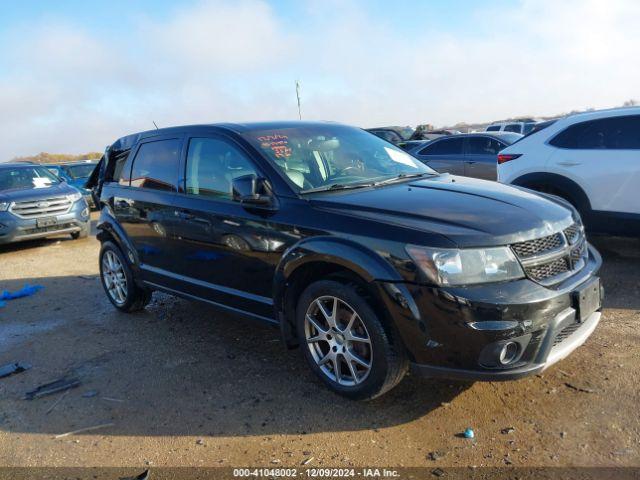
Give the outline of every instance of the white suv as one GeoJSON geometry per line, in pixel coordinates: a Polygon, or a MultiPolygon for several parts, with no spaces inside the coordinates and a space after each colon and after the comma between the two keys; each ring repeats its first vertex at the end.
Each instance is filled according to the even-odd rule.
{"type": "Polygon", "coordinates": [[[538,122],[534,121],[518,121],[514,122],[500,122],[494,123],[486,127],[485,131],[490,132],[510,132],[517,133],[525,135],[532,131],[538,122]]]}
{"type": "Polygon", "coordinates": [[[640,107],[629,107],[576,114],[537,125],[533,132],[500,152],[498,156],[498,181],[521,186],[563,197],[574,205],[579,211],[587,228],[595,232],[640,236],[640,107]]]}

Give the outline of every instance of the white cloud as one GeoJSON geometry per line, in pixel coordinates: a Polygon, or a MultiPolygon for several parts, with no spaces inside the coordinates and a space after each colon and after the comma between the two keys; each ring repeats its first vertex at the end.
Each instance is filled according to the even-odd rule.
{"type": "Polygon", "coordinates": [[[402,26],[367,13],[367,2],[333,2],[309,0],[300,22],[279,18],[277,10],[262,0],[206,0],[160,20],[149,16],[132,20],[126,34],[107,35],[59,21],[35,22],[5,36],[0,52],[0,160],[43,150],[73,152],[100,149],[120,135],[152,127],[152,119],[160,125],[204,122],[296,118],[294,79],[301,79],[304,118],[336,120],[359,125],[432,123],[439,125],[464,121],[492,120],[513,115],[543,115],[579,108],[620,105],[627,98],[639,98],[640,66],[636,60],[640,36],[640,4],[632,0],[596,1],[525,1],[475,8],[472,31],[443,31],[438,18],[425,17],[424,30],[407,32],[402,26]]]}

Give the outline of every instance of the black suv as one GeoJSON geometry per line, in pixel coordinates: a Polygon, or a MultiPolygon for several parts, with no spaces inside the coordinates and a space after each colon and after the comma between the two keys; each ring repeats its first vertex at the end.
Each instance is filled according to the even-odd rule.
{"type": "Polygon", "coordinates": [[[331,123],[275,122],[269,123],[201,125],[160,129],[123,137],[109,147],[89,183],[101,207],[98,237],[102,244],[99,263],[103,286],[114,307],[129,312],[145,307],[154,289],[201,301],[280,326],[287,347],[299,346],[313,371],[332,389],[351,398],[366,399],[382,394],[398,383],[409,367],[419,374],[479,380],[505,380],[539,372],[570,353],[587,339],[600,320],[601,288],[597,273],[602,260],[587,242],[578,213],[564,200],[497,183],[436,173],[406,152],[361,129],[331,123]]]}

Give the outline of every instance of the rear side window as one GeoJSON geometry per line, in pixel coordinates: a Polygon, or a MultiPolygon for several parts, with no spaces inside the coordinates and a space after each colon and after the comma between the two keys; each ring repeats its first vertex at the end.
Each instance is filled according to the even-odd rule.
{"type": "Polygon", "coordinates": [[[495,126],[491,126],[487,127],[486,131],[498,131],[500,130],[500,126],[498,125],[493,125],[495,126]]]}
{"type": "Polygon", "coordinates": [[[571,149],[611,149],[615,150],[624,149],[640,149],[640,115],[612,117],[577,123],[568,127],[553,138],[549,143],[557,147],[571,149]]]}
{"type": "Polygon", "coordinates": [[[440,140],[427,146],[418,153],[421,155],[439,155],[462,154],[463,150],[464,139],[461,137],[455,138],[440,140]]]}
{"type": "Polygon", "coordinates": [[[504,148],[504,145],[492,138],[486,137],[468,137],[467,149],[466,154],[478,155],[480,154],[485,155],[497,155],[498,152],[504,148]]]}
{"type": "Polygon", "coordinates": [[[180,151],[181,143],[180,139],[169,139],[165,140],[160,140],[144,143],[140,146],[133,162],[131,173],[130,185],[135,187],[166,191],[174,191],[178,176],[180,151]]]}
{"type": "Polygon", "coordinates": [[[520,133],[521,131],[521,125],[519,124],[508,124],[510,125],[506,125],[504,129],[505,132],[513,132],[520,133]]]}
{"type": "Polygon", "coordinates": [[[223,198],[231,198],[231,188],[233,179],[242,176],[256,173],[251,161],[233,145],[223,140],[212,138],[191,138],[189,145],[186,167],[186,194],[223,198]]]}

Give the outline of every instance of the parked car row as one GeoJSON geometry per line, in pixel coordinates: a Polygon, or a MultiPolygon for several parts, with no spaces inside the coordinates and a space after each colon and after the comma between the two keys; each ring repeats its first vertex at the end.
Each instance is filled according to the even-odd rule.
{"type": "MultiPolygon", "coordinates": [[[[144,308],[155,290],[199,301],[278,326],[288,347],[299,347],[311,370],[332,390],[349,398],[369,400],[393,388],[411,367],[414,374],[476,380],[506,380],[534,374],[563,359],[586,340],[599,323],[602,294],[599,278],[600,256],[586,240],[578,212],[562,198],[488,181],[439,173],[402,149],[361,129],[330,123],[304,122],[273,122],[165,128],[126,136],[112,143],[89,181],[101,210],[98,226],[100,276],[106,296],[117,309],[128,313],[144,308]]],[[[511,133],[442,138],[462,141],[462,154],[493,154],[511,133]]]]}
{"type": "Polygon", "coordinates": [[[640,107],[626,107],[622,108],[575,114],[557,120],[545,121],[501,122],[488,126],[485,132],[442,136],[428,141],[406,141],[399,144],[408,152],[439,172],[499,181],[562,197],[569,202],[580,212],[586,226],[591,232],[625,235],[640,235],[640,197],[635,186],[640,180],[640,107]]]}

